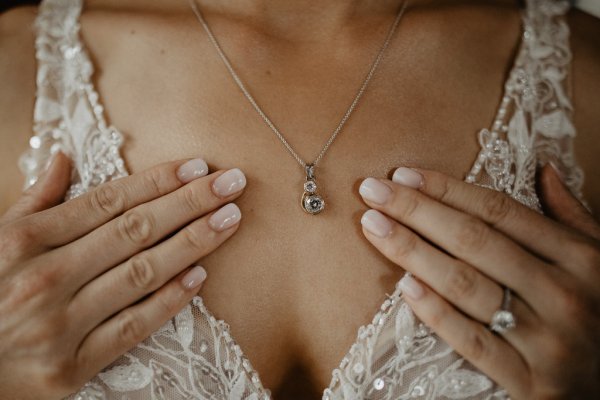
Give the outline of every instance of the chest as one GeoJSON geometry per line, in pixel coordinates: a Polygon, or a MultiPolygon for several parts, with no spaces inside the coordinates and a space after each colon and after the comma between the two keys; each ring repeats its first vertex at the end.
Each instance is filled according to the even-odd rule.
{"type": "MultiPolygon", "coordinates": [[[[395,40],[360,103],[316,170],[319,192],[325,199],[328,208],[319,216],[306,215],[300,208],[304,172],[244,97],[196,25],[175,29],[169,22],[162,25],[138,19],[124,27],[118,24],[111,35],[98,35],[107,22],[97,17],[82,26],[91,54],[96,55],[98,87],[110,123],[118,127],[127,139],[121,151],[130,174],[169,159],[202,156],[213,170],[236,167],[245,172],[248,182],[246,192],[237,202],[244,216],[239,232],[216,252],[200,261],[210,276],[200,293],[210,311],[230,324],[232,333],[268,387],[279,387],[294,364],[304,365],[317,387],[327,387],[331,373],[355,339],[358,327],[367,323],[404,272],[375,251],[362,236],[359,220],[366,208],[358,196],[358,185],[367,176],[387,177],[396,166],[407,165],[437,169],[458,177],[465,177],[479,149],[475,134],[492,120],[498,102],[506,63],[493,65],[482,73],[481,58],[461,52],[451,60],[445,50],[434,52],[439,33],[430,33],[429,45],[418,46],[420,36],[427,38],[428,33],[417,29],[414,38],[395,40]]],[[[379,44],[361,50],[332,53],[326,49],[296,48],[292,51],[266,52],[240,40],[230,42],[231,58],[252,94],[300,156],[308,162],[315,158],[339,122],[361,84],[379,44]]],[[[502,50],[508,61],[511,45],[507,42],[502,50]]],[[[488,55],[493,59],[500,56],[496,49],[488,55]]]]}

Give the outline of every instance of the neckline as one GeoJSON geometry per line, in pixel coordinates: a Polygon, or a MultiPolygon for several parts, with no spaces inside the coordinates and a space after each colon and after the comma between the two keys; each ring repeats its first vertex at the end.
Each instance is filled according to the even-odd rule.
{"type": "MultiPolygon", "coordinates": [[[[360,343],[366,332],[374,332],[378,326],[383,326],[382,322],[389,318],[390,314],[397,307],[391,307],[397,300],[400,304],[405,304],[401,296],[402,292],[397,281],[394,292],[390,295],[385,294],[385,299],[370,322],[359,327],[356,335],[357,339],[353,342],[338,365],[333,371],[329,386],[321,391],[324,399],[329,399],[338,380],[337,375],[341,374],[347,361],[360,343]]],[[[113,126],[106,123],[106,113],[93,80],[94,65],[78,30],[74,38],[79,48],[79,53],[89,67],[88,73],[83,78],[86,85],[86,93],[93,110],[102,134],[114,138],[115,134],[123,136],[120,130],[113,126]]],[[[200,296],[196,296],[192,302],[205,316],[223,329],[224,336],[229,343],[239,349],[240,355],[245,361],[242,365],[248,375],[256,378],[249,381],[259,393],[271,393],[263,385],[258,373],[235,340],[226,321],[216,318],[206,306],[200,296]]],[[[510,83],[511,76],[520,63],[524,53],[526,30],[526,8],[520,10],[521,19],[519,40],[517,44],[517,51],[512,60],[508,75],[504,82],[504,88],[510,83]]],[[[121,165],[123,176],[131,175],[122,156],[122,140],[114,151],[114,157],[117,163],[121,165]]],[[[493,121],[497,125],[498,121],[503,119],[506,108],[506,89],[504,89],[500,104],[496,107],[496,115],[493,121]]],[[[74,0],[73,7],[79,7],[79,12],[75,19],[79,20],[85,6],[83,0],[74,0]]],[[[470,173],[465,174],[465,181],[469,183],[476,183],[469,180],[469,175],[474,172],[477,162],[481,155],[481,150],[476,158],[470,173]]],[[[490,131],[494,132],[497,128],[493,127],[490,131]]]]}

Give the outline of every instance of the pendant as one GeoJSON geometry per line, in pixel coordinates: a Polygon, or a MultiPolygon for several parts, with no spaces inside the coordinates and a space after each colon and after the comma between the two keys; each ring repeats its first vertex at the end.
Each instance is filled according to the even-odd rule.
{"type": "Polygon", "coordinates": [[[325,202],[321,196],[316,193],[317,187],[314,174],[314,165],[310,164],[305,167],[306,169],[306,181],[304,184],[304,192],[301,201],[301,205],[304,211],[310,214],[314,215],[319,213],[323,210],[325,206],[325,202]]]}

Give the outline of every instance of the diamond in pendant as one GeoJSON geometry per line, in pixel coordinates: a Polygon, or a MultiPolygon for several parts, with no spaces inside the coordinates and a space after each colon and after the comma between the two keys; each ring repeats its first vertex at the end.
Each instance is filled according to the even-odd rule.
{"type": "Polygon", "coordinates": [[[305,211],[311,214],[317,214],[321,212],[325,207],[325,203],[323,199],[319,195],[313,194],[309,195],[305,194],[302,201],[302,206],[305,211]]]}
{"type": "Polygon", "coordinates": [[[309,193],[315,193],[317,189],[316,181],[310,180],[304,183],[304,191],[308,192],[309,193]]]}

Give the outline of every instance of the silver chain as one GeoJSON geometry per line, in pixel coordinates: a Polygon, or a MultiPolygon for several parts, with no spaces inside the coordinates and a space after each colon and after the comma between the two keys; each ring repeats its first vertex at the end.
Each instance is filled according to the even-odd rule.
{"type": "Polygon", "coordinates": [[[208,35],[210,41],[215,48],[232,77],[240,89],[251,104],[264,121],[280,140],[289,152],[305,170],[309,166],[316,166],[323,157],[351,115],[367,87],[383,57],[383,55],[390,42],[404,12],[407,4],[406,0],[403,3],[393,23],[381,48],[372,64],[370,69],[353,101],[334,131],[315,160],[315,161],[308,165],[296,152],[273,123],[267,116],[249,92],[241,79],[237,74],[231,64],[202,15],[197,5],[196,0],[189,0],[191,7],[199,21],[208,35]]]}

